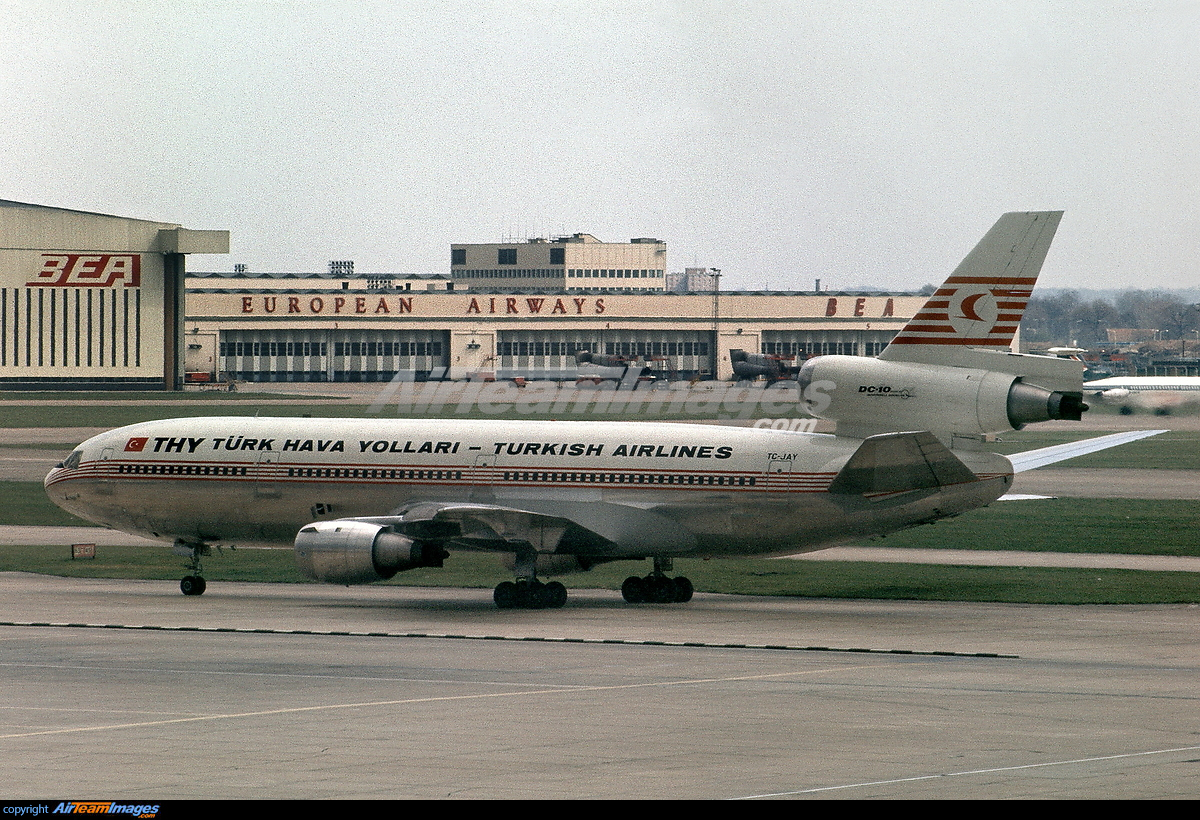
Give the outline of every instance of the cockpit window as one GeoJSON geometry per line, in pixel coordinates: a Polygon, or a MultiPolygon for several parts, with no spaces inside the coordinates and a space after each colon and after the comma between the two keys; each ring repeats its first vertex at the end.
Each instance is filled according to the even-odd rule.
{"type": "Polygon", "coordinates": [[[73,469],[79,466],[82,456],[82,450],[75,450],[66,458],[62,464],[62,468],[73,469]]]}

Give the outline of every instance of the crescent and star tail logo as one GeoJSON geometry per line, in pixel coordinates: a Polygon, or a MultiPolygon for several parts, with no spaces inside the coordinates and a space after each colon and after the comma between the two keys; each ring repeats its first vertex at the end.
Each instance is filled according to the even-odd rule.
{"type": "Polygon", "coordinates": [[[926,344],[983,347],[1007,347],[1012,341],[1031,293],[1034,280],[1030,278],[990,279],[975,277],[951,277],[928,301],[894,340],[894,344],[926,344]]]}

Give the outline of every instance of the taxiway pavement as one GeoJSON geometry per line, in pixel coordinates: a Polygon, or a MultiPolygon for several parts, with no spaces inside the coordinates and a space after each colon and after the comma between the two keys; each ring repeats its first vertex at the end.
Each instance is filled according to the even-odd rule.
{"type": "Polygon", "coordinates": [[[1197,797],[1200,792],[1200,606],[1096,607],[772,599],[700,594],[688,606],[628,606],[613,592],[579,592],[561,610],[495,610],[486,591],[219,583],[201,598],[185,598],[166,583],[52,578],[0,573],[0,692],[0,778],[7,799],[89,796],[141,800],[180,798],[1112,798],[1197,797]]]}

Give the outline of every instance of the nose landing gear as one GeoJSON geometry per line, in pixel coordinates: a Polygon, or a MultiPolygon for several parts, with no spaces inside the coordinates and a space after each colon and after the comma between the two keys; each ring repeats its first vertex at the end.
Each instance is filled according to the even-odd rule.
{"type": "Polygon", "coordinates": [[[195,596],[202,595],[206,588],[206,584],[205,579],[201,576],[189,575],[180,580],[180,588],[182,593],[187,596],[195,596]]]}
{"type": "Polygon", "coordinates": [[[190,551],[190,559],[186,565],[188,570],[192,573],[180,580],[180,590],[186,596],[200,596],[206,591],[206,583],[202,575],[202,569],[201,556],[211,553],[208,545],[203,543],[191,543],[178,540],[175,545],[177,549],[190,551]]]}

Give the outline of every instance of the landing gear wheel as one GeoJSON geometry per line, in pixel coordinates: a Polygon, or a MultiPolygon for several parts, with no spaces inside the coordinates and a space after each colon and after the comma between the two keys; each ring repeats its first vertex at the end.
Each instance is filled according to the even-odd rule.
{"type": "Polygon", "coordinates": [[[181,580],[180,585],[181,592],[186,596],[198,596],[203,594],[206,588],[206,583],[203,577],[199,576],[186,576],[181,580]]]}
{"type": "Polygon", "coordinates": [[[687,603],[692,599],[694,591],[693,583],[686,577],[680,576],[674,579],[675,593],[674,602],[679,603],[687,603]]]}
{"type": "Polygon", "coordinates": [[[648,593],[647,597],[650,602],[655,603],[671,603],[674,601],[675,591],[673,580],[664,576],[655,576],[651,575],[647,580],[648,593]]]}
{"type": "Polygon", "coordinates": [[[645,603],[647,599],[646,590],[646,585],[643,579],[635,576],[629,576],[623,583],[621,589],[622,595],[625,601],[632,604],[645,603]]]}
{"type": "Polygon", "coordinates": [[[553,581],[546,584],[543,590],[547,608],[560,608],[565,605],[568,595],[566,587],[562,583],[553,581]]]}
{"type": "Polygon", "coordinates": [[[497,607],[501,609],[514,608],[518,605],[518,594],[517,585],[509,580],[498,585],[494,591],[494,601],[497,607]]]}

